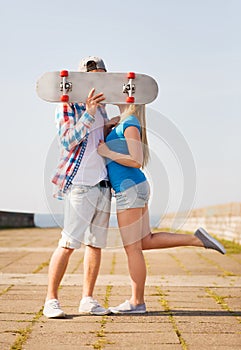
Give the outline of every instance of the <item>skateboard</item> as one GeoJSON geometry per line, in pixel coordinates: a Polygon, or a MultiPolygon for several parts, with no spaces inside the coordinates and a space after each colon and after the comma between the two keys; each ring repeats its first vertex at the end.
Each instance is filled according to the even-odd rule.
{"type": "Polygon", "coordinates": [[[127,73],[83,72],[72,72],[65,70],[62,71],[48,72],[42,75],[37,82],[36,87],[37,94],[40,98],[49,102],[85,102],[91,89],[95,87],[95,93],[103,93],[105,97],[104,103],[115,104],[126,104],[130,103],[135,104],[144,104],[151,103],[157,97],[158,91],[158,86],[156,81],[148,75],[131,72],[127,73]]]}

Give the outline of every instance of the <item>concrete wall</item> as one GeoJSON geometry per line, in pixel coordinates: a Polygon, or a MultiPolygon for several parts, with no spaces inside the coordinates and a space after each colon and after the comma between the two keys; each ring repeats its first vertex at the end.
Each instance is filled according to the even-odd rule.
{"type": "Polygon", "coordinates": [[[8,228],[27,227],[34,227],[34,214],[26,213],[22,213],[10,212],[0,211],[0,228],[8,228]]]}
{"type": "Polygon", "coordinates": [[[178,219],[176,214],[168,214],[163,218],[161,222],[160,227],[165,228],[169,228],[176,227],[177,222],[179,221],[181,225],[180,229],[193,232],[200,226],[204,227],[207,231],[227,240],[233,240],[236,242],[241,244],[241,203],[229,203],[229,204],[206,207],[207,208],[196,209],[192,210],[189,215],[185,222],[183,224],[182,218],[186,216],[178,213],[179,219],[178,219]]]}

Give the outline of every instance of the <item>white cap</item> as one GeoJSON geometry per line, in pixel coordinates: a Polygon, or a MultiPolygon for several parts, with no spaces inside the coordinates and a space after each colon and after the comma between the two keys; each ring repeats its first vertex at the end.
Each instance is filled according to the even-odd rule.
{"type": "Polygon", "coordinates": [[[82,72],[88,72],[92,70],[98,69],[102,69],[106,71],[106,68],[104,62],[101,58],[94,56],[88,56],[90,57],[85,58],[80,61],[79,67],[79,71],[82,72]]]}

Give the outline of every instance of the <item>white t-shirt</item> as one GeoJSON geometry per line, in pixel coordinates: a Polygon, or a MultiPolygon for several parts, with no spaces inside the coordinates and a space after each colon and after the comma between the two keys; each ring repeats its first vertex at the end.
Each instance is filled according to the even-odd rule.
{"type": "Polygon", "coordinates": [[[106,166],[105,159],[97,153],[97,148],[100,140],[104,140],[104,119],[100,112],[98,109],[95,115],[95,121],[92,125],[90,129],[86,148],[78,170],[72,182],[74,184],[79,184],[93,186],[100,182],[102,180],[108,179],[106,166]]]}

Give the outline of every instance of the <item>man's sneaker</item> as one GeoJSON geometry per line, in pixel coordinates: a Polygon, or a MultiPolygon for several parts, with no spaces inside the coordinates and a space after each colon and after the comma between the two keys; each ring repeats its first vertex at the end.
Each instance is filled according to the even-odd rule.
{"type": "Polygon", "coordinates": [[[227,253],[226,252],[226,251],[222,244],[208,234],[203,228],[199,228],[195,233],[194,235],[201,240],[203,244],[206,249],[213,249],[223,254],[227,253]]]}
{"type": "Polygon", "coordinates": [[[47,318],[61,318],[65,317],[65,313],[63,311],[60,307],[60,305],[57,299],[51,299],[47,301],[46,301],[44,306],[43,313],[47,318]]]}
{"type": "Polygon", "coordinates": [[[105,315],[110,314],[110,312],[109,310],[104,308],[95,300],[91,297],[84,297],[80,302],[79,308],[79,312],[81,313],[97,315],[102,316],[100,315],[105,315]]]}
{"type": "Polygon", "coordinates": [[[127,299],[125,302],[116,307],[110,307],[109,309],[112,313],[117,314],[141,314],[146,313],[146,307],[145,303],[143,304],[136,305],[136,306],[131,304],[127,299]]]}

